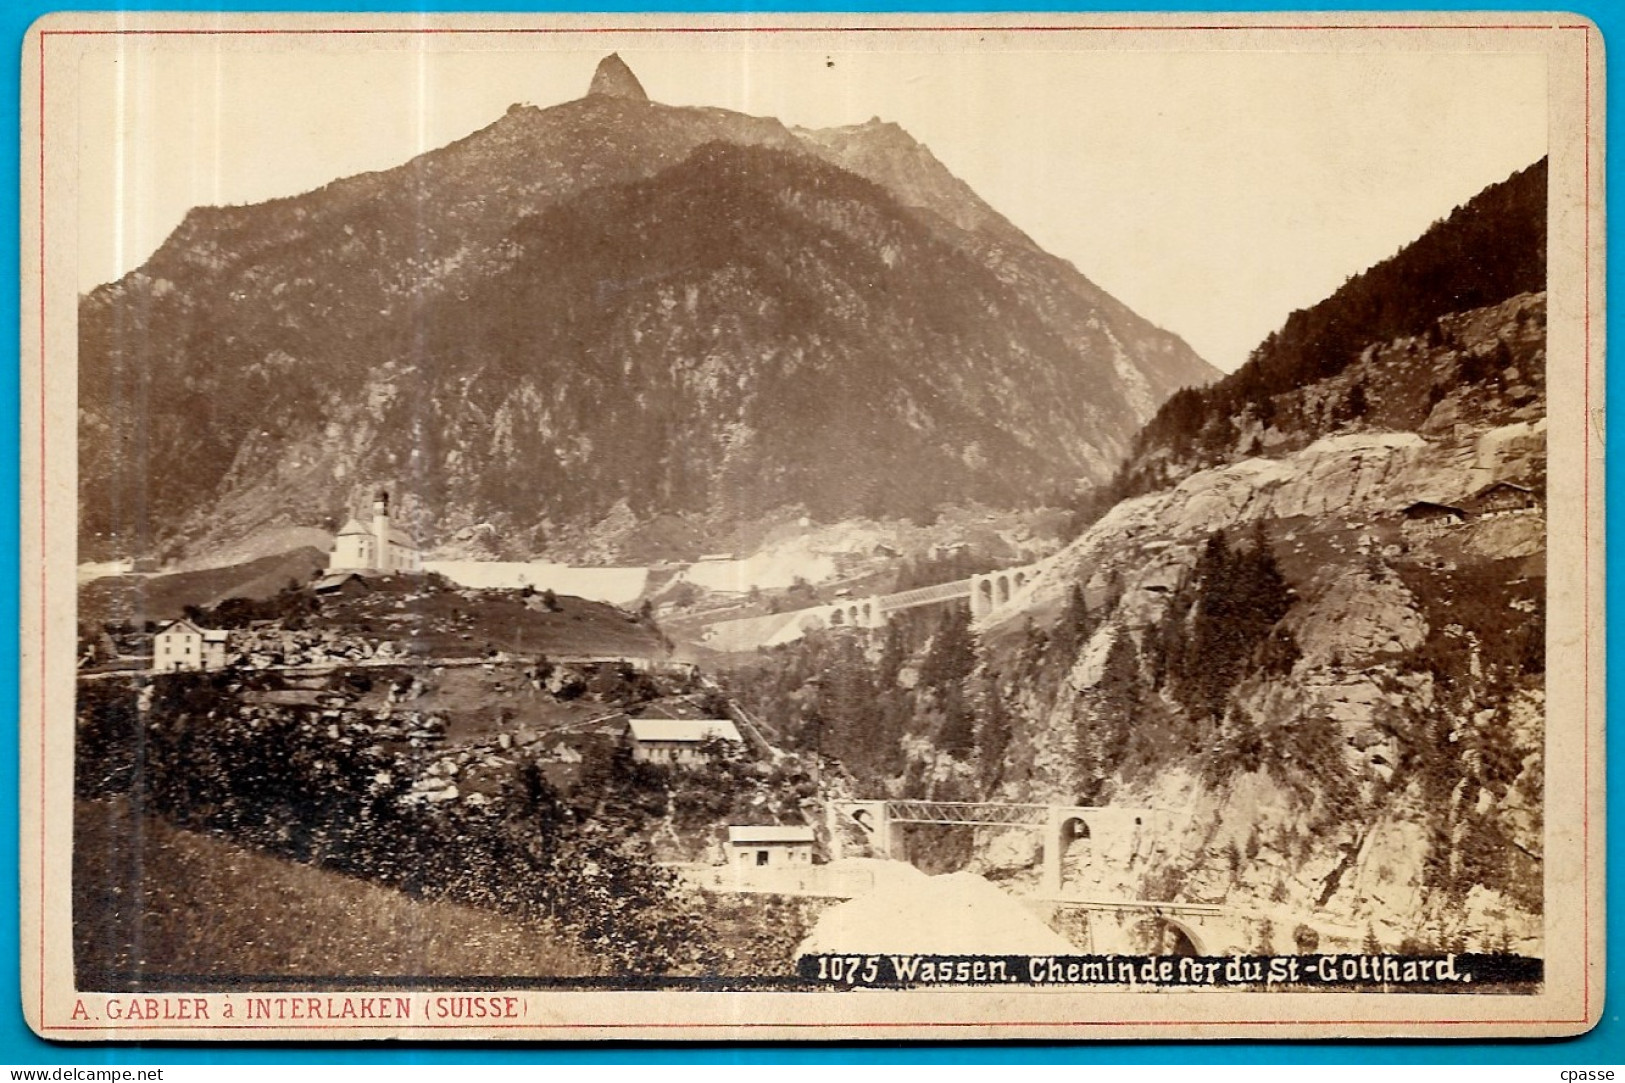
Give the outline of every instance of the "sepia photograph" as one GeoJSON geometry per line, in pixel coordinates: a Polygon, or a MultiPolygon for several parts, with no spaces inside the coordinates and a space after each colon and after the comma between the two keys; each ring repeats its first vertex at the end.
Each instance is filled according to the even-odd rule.
{"type": "Polygon", "coordinates": [[[23,981],[29,1025],[46,1038],[908,1038],[1573,1035],[1595,1023],[1602,1001],[1601,39],[1576,16],[1082,17],[200,16],[48,16],[24,46],[23,981]]]}

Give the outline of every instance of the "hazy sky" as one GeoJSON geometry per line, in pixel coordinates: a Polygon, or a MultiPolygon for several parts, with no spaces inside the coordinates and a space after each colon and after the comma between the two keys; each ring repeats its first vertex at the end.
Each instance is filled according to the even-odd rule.
{"type": "Polygon", "coordinates": [[[1363,268],[1391,254],[1461,202],[1547,152],[1546,67],[1542,55],[1517,53],[1208,51],[1126,53],[966,45],[964,38],[911,45],[895,38],[875,49],[820,49],[790,35],[770,42],[657,38],[547,39],[466,41],[377,39],[372,52],[324,51],[306,38],[247,48],[240,39],[176,39],[89,56],[80,64],[80,285],[87,289],[140,265],[194,204],[243,204],[301,192],[341,176],[387,168],[491,123],[514,101],[546,106],[584,94],[597,60],[613,46],[658,102],[721,106],[809,127],[858,123],[875,116],[900,123],[996,209],[1140,314],[1185,338],[1204,357],[1228,371],[1293,309],[1314,303],[1363,268]]]}

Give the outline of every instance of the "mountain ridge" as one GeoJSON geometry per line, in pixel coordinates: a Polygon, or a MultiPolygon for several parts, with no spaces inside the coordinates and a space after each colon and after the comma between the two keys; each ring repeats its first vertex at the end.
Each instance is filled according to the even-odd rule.
{"type": "Polygon", "coordinates": [[[1169,396],[1135,438],[1133,451],[1086,507],[1085,516],[1104,510],[1117,501],[1178,481],[1181,476],[1243,448],[1242,438],[1258,438],[1275,424],[1278,403],[1286,401],[1296,388],[1335,376],[1353,362],[1361,350],[1398,336],[1419,336],[1436,343],[1442,316],[1497,304],[1519,293],[1545,291],[1547,161],[1545,157],[1467,200],[1394,255],[1351,277],[1342,287],[1318,303],[1290,314],[1281,328],[1267,336],[1241,368],[1206,387],[1185,389],[1169,396]]]}
{"type": "MultiPolygon", "coordinates": [[[[1023,756],[979,768],[1003,781],[992,799],[1076,800],[1184,809],[1169,839],[1089,869],[1087,890],[1237,906],[1280,917],[1256,950],[1542,951],[1545,667],[1547,316],[1543,163],[1487,190],[1333,297],[1298,314],[1255,355],[1254,369],[1168,404],[1140,436],[1106,506],[983,631],[986,678],[1013,701],[1014,730],[993,746],[1022,748],[1023,756]]],[[[989,845],[978,856],[987,869],[1024,857],[989,845]]]]}
{"type": "MultiPolygon", "coordinates": [[[[918,252],[941,250],[955,269],[934,286],[946,298],[961,286],[1003,299],[985,320],[1016,319],[1027,329],[1004,346],[1038,386],[1079,401],[1044,405],[1051,416],[1072,418],[1070,432],[1039,425],[1058,444],[1041,470],[1026,458],[989,490],[1010,501],[1013,481],[1036,492],[1104,476],[1138,423],[1172,390],[1214,374],[1182,341],[1134,316],[1064,262],[1042,252],[896,125],[868,125],[813,137],[776,121],[712,108],[666,106],[642,97],[634,75],[606,58],[587,97],[549,107],[515,106],[488,126],[391,169],[343,178],[306,193],[252,206],[195,209],[141,268],[88,294],[81,302],[81,547],[87,555],[216,545],[262,527],[293,523],[302,506],[316,520],[342,518],[368,484],[388,484],[402,493],[403,511],[432,536],[445,536],[459,523],[502,518],[503,509],[451,490],[421,446],[438,442],[425,388],[412,393],[401,385],[438,318],[456,322],[469,297],[500,298],[490,283],[510,282],[540,219],[569,205],[584,214],[595,191],[628,190],[681,167],[708,145],[766,149],[794,162],[784,175],[838,187],[827,168],[871,185],[847,196],[901,222],[918,252]],[[406,426],[419,446],[382,450],[311,431],[372,432],[338,394],[420,402],[406,426]],[[1089,385],[1063,375],[1078,366],[1093,378],[1089,385]],[[377,384],[386,369],[394,374],[389,390],[377,384]]],[[[509,516],[516,553],[540,544],[570,516],[536,507],[533,517],[509,516]]],[[[574,459],[570,435],[554,426],[531,465],[574,459]]],[[[506,317],[523,338],[532,324],[555,318],[553,305],[540,303],[506,317]]],[[[612,277],[592,301],[611,322],[628,302],[612,277]]],[[[660,221],[644,216],[646,230],[681,232],[685,209],[673,206],[660,221]]],[[[874,268],[873,238],[850,237],[846,257],[874,268]]],[[[1004,386],[994,399],[1035,417],[1019,386],[1004,386]]],[[[873,358],[911,347],[895,338],[858,351],[873,358]]],[[[738,302],[759,309],[783,298],[736,293],[738,302]]],[[[903,412],[877,428],[911,429],[910,405],[903,412]]],[[[972,401],[992,390],[971,381],[956,392],[972,401]]],[[[766,338],[733,360],[785,347],[766,338]]],[[[503,338],[491,320],[477,321],[487,342],[503,338]]],[[[779,493],[783,505],[809,502],[792,487],[779,493]]],[[[744,239],[724,221],[714,221],[709,232],[744,239]]],[[[850,469],[852,462],[821,462],[823,475],[850,469]]],[[[510,489],[523,489],[517,466],[506,464],[510,489]]],[[[556,316],[579,329],[592,312],[556,316]]],[[[770,289],[789,296],[799,285],[778,280],[770,289]]],[[[891,295],[862,299],[878,313],[891,295]]],[[[612,509],[596,505],[580,513],[599,517],[612,509]]],[[[681,425],[659,439],[681,439],[681,425]]],[[[614,483],[630,494],[633,478],[614,483]]]]}

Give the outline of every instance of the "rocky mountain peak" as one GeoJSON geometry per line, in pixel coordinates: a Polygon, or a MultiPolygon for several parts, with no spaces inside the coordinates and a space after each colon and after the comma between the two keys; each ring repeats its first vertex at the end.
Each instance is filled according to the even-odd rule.
{"type": "Polygon", "coordinates": [[[389,170],[339,179],[309,193],[263,204],[196,211],[139,271],[86,297],[81,310],[82,520],[85,559],[180,546],[208,553],[285,523],[347,517],[356,479],[397,479],[404,463],[424,463],[421,539],[433,544],[467,525],[496,522],[516,560],[568,545],[596,546],[617,506],[645,525],[684,515],[709,537],[793,502],[829,522],[857,515],[931,515],[938,503],[1040,501],[1050,488],[1104,478],[1153,407],[1176,389],[1216,375],[1184,343],[1147,325],[1017,231],[900,128],[882,124],[799,134],[773,118],[652,103],[623,60],[605,56],[586,96],[544,108],[520,107],[475,133],[389,170]],[[246,307],[231,298],[257,281],[283,285],[246,307]],[[442,403],[427,430],[413,403],[442,403]],[[152,455],[125,454],[139,428],[152,455]],[[137,398],[166,404],[148,414],[124,406],[137,398]],[[183,455],[188,470],[157,469],[183,455]],[[299,463],[297,480],[274,463],[299,463]]]}
{"type": "Polygon", "coordinates": [[[627,64],[616,53],[611,53],[600,62],[596,69],[588,90],[588,97],[602,96],[641,102],[649,100],[644,88],[627,64]]]}

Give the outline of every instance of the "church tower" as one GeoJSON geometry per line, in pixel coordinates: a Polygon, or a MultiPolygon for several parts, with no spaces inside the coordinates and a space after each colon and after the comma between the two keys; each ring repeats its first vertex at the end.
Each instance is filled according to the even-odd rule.
{"type": "Polygon", "coordinates": [[[389,498],[387,490],[379,489],[376,494],[373,506],[373,525],[374,543],[373,566],[376,571],[385,572],[391,570],[390,549],[389,498]]]}

